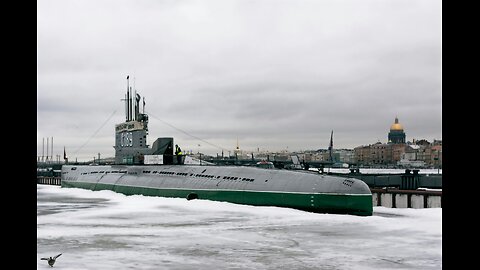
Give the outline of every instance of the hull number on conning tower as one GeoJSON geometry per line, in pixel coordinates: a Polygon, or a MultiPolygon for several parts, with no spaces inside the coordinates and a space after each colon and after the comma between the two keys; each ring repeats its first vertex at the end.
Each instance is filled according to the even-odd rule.
{"type": "Polygon", "coordinates": [[[133,133],[131,132],[125,132],[121,133],[120,143],[121,147],[129,147],[133,146],[133,133]]]}

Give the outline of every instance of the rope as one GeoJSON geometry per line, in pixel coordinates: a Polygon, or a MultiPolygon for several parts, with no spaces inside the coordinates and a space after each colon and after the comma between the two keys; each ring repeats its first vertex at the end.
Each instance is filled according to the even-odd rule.
{"type": "Polygon", "coordinates": [[[149,112],[147,112],[147,114],[167,125],[175,129],[176,130],[181,132],[185,134],[186,135],[201,141],[214,147],[219,149],[223,151],[223,150],[227,151],[226,149],[220,146],[216,145],[198,137],[191,134],[185,131],[170,124],[165,121],[160,119],[149,112]]]}
{"type": "Polygon", "coordinates": [[[116,112],[116,109],[108,118],[94,133],[87,141],[76,150],[73,154],[74,155],[79,151],[86,145],[87,145],[92,138],[96,136],[99,131],[104,127],[113,116],[116,112]]]}

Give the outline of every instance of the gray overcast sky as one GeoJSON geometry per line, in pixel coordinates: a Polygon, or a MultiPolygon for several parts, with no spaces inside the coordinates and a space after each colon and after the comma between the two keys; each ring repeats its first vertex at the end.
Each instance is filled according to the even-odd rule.
{"type": "Polygon", "coordinates": [[[327,148],[332,130],[334,130],[334,148],[347,148],[387,141],[388,131],[396,116],[405,129],[407,139],[442,139],[442,6],[439,0],[350,0],[339,1],[303,0],[199,0],[108,1],[38,0],[37,5],[37,47],[38,51],[37,108],[37,154],[42,155],[42,139],[54,137],[54,155],[63,155],[64,145],[70,159],[87,160],[101,153],[102,157],[114,155],[114,125],[125,120],[123,99],[126,89],[126,75],[130,77],[140,95],[145,96],[146,112],[150,115],[148,144],[152,144],[157,137],[172,137],[185,150],[201,151],[208,154],[221,153],[220,146],[227,151],[235,149],[238,137],[241,150],[305,150],[327,148]]]}

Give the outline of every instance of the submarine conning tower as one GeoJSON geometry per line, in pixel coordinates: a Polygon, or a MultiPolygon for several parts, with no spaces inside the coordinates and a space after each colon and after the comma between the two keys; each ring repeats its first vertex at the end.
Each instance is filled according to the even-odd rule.
{"type": "Polygon", "coordinates": [[[141,96],[129,84],[129,76],[127,76],[127,89],[124,100],[125,102],[125,113],[126,115],[125,122],[115,125],[115,164],[144,164],[144,157],[147,155],[162,155],[164,158],[164,164],[173,164],[173,148],[174,143],[172,137],[159,138],[154,142],[151,149],[147,143],[148,127],[148,116],[145,112],[145,99],[143,99],[143,113],[140,113],[140,104],[141,96]]]}

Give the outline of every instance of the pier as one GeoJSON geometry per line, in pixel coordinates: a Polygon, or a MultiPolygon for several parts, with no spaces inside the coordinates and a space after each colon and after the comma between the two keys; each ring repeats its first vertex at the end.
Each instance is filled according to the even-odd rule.
{"type": "Polygon", "coordinates": [[[382,206],[390,208],[442,208],[442,191],[438,190],[419,189],[415,190],[406,190],[383,188],[385,189],[371,188],[372,196],[372,200],[373,206],[382,206]]]}
{"type": "Polygon", "coordinates": [[[37,184],[52,185],[56,185],[61,186],[61,177],[49,176],[37,176],[37,184]]]}

